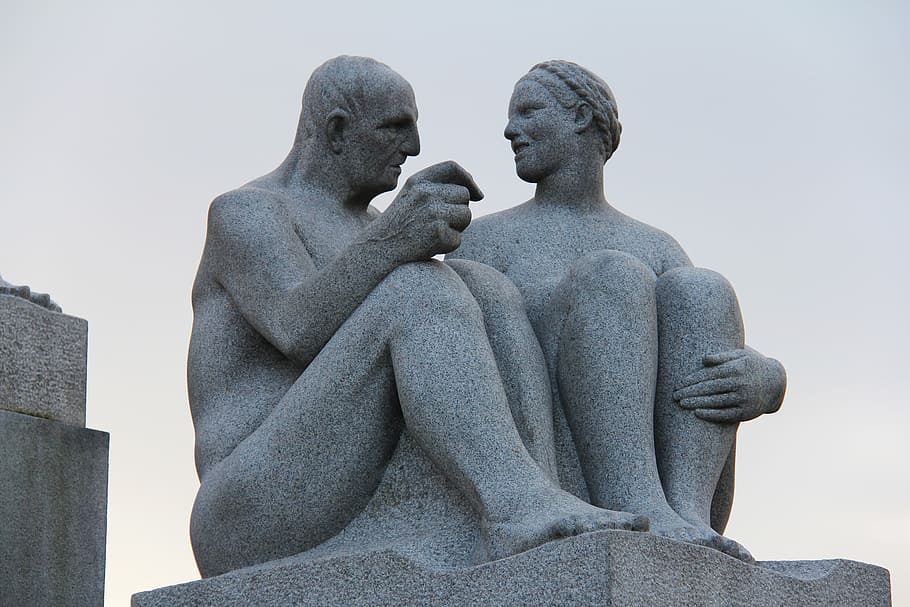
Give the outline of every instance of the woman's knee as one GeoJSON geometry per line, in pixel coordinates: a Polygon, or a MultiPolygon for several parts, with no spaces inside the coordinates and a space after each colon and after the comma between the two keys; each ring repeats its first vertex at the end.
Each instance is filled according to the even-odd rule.
{"type": "Polygon", "coordinates": [[[715,308],[726,309],[734,307],[738,310],[738,304],[734,290],[726,278],[719,273],[705,268],[679,267],[667,271],[657,278],[656,288],[659,308],[669,308],[689,314],[698,312],[704,314],[715,308]]]}
{"type": "Polygon", "coordinates": [[[499,271],[485,264],[470,260],[460,259],[454,259],[445,261],[458,275],[467,287],[474,298],[484,310],[493,309],[506,309],[524,312],[524,304],[522,296],[512,281],[499,271]]]}
{"type": "Polygon", "coordinates": [[[682,267],[665,272],[657,280],[657,304],[659,322],[662,330],[682,332],[691,336],[702,335],[713,343],[725,343],[729,347],[742,347],[744,332],[741,313],[735,293],[729,282],[719,273],[702,268],[682,267]]]}
{"type": "Polygon", "coordinates": [[[600,250],[587,255],[574,262],[560,287],[561,291],[589,293],[605,292],[626,298],[634,298],[638,295],[653,296],[656,277],[651,269],[636,257],[624,252],[613,250],[600,250]]]}

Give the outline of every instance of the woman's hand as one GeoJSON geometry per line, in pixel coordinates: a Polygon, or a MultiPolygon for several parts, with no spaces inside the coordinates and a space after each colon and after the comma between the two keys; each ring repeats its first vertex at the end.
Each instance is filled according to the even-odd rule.
{"type": "Polygon", "coordinates": [[[739,349],[704,356],[703,361],[704,367],[684,378],[673,394],[673,398],[684,409],[691,410],[701,419],[721,423],[736,423],[750,420],[763,414],[777,411],[781,406],[786,386],[786,373],[783,367],[777,360],[766,357],[751,349],[739,349]]]}

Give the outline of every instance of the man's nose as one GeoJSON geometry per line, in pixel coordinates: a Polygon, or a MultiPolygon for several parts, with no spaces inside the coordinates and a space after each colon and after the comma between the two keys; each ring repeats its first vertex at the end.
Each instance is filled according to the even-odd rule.
{"type": "Polygon", "coordinates": [[[400,150],[409,156],[415,156],[419,154],[420,150],[420,142],[418,130],[414,126],[409,132],[400,150]]]}
{"type": "Polygon", "coordinates": [[[509,120],[504,130],[503,134],[506,139],[511,140],[517,137],[518,133],[513,121],[514,120],[509,120]]]}

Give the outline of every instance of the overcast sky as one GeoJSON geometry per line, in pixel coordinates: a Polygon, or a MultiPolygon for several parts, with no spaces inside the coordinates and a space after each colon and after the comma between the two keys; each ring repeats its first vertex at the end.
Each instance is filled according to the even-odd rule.
{"type": "Polygon", "coordinates": [[[728,532],[761,559],[846,557],[887,566],[892,572],[895,603],[910,602],[910,504],[907,316],[910,99],[910,17],[906,3],[877,1],[647,2],[383,3],[217,2],[41,2],[5,0],[0,5],[0,268],[6,279],[52,293],[67,312],[89,320],[88,426],[111,432],[107,604],[127,606],[130,593],[198,578],[188,541],[188,519],[197,484],[185,385],[185,358],[191,319],[189,294],[204,238],[206,208],[212,198],[274,168],[290,148],[305,79],[320,62],[342,53],[374,56],[400,72],[417,91],[423,154],[405,164],[405,176],[430,163],[451,158],[467,167],[487,194],[476,214],[502,209],[530,198],[532,187],[517,179],[503,131],[511,86],[534,63],[551,58],[573,59],[605,78],[617,96],[624,129],[622,144],[607,166],[606,193],[614,207],[674,234],[696,264],[720,270],[739,293],[750,345],[781,360],[789,371],[789,392],[781,413],[746,424],[740,432],[736,502],[728,532]]]}

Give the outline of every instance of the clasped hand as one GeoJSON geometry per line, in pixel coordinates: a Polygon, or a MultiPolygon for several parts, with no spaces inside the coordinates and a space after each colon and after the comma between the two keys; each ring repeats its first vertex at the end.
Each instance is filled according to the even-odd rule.
{"type": "Polygon", "coordinates": [[[704,367],[683,379],[672,396],[682,408],[693,411],[695,415],[704,420],[721,423],[731,423],[747,421],[766,413],[772,413],[779,409],[782,402],[786,383],[786,375],[782,365],[777,361],[749,349],[738,349],[704,356],[703,361],[704,367]]]}

